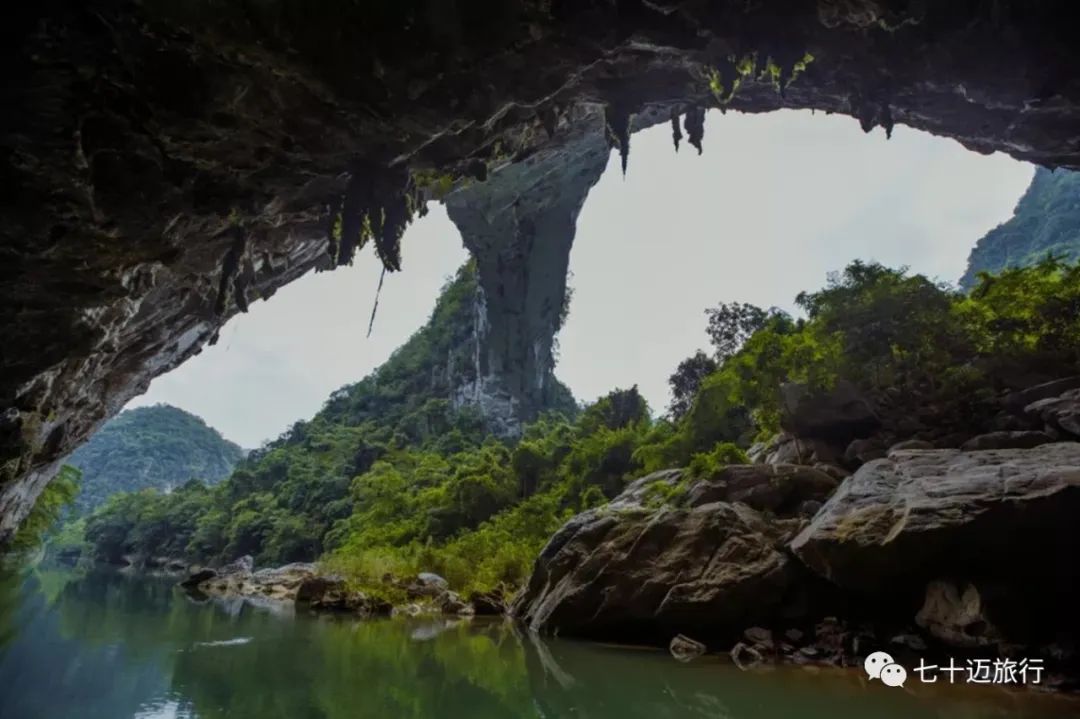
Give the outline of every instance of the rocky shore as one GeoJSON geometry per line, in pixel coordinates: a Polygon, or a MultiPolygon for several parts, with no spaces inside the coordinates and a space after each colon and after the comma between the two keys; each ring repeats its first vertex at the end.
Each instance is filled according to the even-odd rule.
{"type": "Polygon", "coordinates": [[[314,563],[256,570],[250,556],[218,569],[193,567],[181,585],[194,594],[287,602],[315,611],[377,616],[436,614],[459,616],[508,614],[531,632],[665,646],[682,662],[708,652],[726,653],[741,668],[772,662],[858,666],[870,652],[883,650],[904,661],[942,657],[1020,657],[1045,659],[1048,687],[1075,689],[1080,663],[1075,648],[1080,632],[1080,566],[1071,560],[1080,552],[1080,441],[1080,376],[1001,396],[1002,411],[992,431],[972,436],[881,413],[842,383],[828,396],[789,390],[784,434],[752,449],[753,464],[731,464],[703,477],[678,468],[638,478],[610,503],[572,518],[552,537],[537,559],[531,577],[509,605],[502,594],[459,596],[439,575],[424,573],[408,578],[384,577],[380,596],[355,590],[341,577],[322,574],[314,563]]]}
{"type": "Polygon", "coordinates": [[[860,666],[868,653],[882,649],[902,657],[1043,657],[1052,675],[1047,685],[1066,688],[1080,673],[1075,647],[1080,633],[1080,566],[1073,561],[1080,549],[1080,442],[1080,378],[1069,378],[1003,396],[999,429],[981,435],[943,434],[908,417],[912,433],[896,437],[896,418],[885,417],[846,386],[823,398],[792,391],[785,422],[788,432],[754,449],[755,465],[729,465],[708,476],[692,476],[685,470],[662,471],[633,481],[612,503],[576,516],[554,535],[536,562],[532,577],[513,602],[512,614],[534,632],[666,645],[683,661],[707,651],[728,652],[740,667],[773,661],[860,666]]]}
{"type": "Polygon", "coordinates": [[[407,581],[388,576],[383,579],[388,595],[404,597],[404,602],[394,603],[382,597],[355,589],[342,577],[321,573],[317,565],[309,563],[295,563],[275,568],[255,569],[252,557],[246,556],[220,568],[191,567],[179,585],[191,594],[197,596],[267,600],[293,604],[318,612],[347,613],[364,616],[379,616],[435,614],[462,616],[485,615],[502,615],[506,613],[505,601],[500,593],[472,594],[465,599],[450,589],[446,580],[433,573],[420,573],[407,581]]]}

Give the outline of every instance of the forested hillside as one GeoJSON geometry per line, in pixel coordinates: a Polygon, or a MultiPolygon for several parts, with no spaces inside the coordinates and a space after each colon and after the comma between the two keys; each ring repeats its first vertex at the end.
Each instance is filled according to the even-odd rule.
{"type": "MultiPolygon", "coordinates": [[[[162,554],[202,562],[224,562],[249,553],[262,565],[318,558],[328,567],[377,592],[383,576],[435,570],[460,589],[518,588],[550,535],[574,514],[612,499],[635,477],[668,467],[689,467],[687,479],[709,475],[728,463],[747,461],[744,450],[781,432],[783,384],[796,381],[810,388],[827,388],[842,379],[877,406],[886,431],[895,437],[971,435],[993,430],[1003,390],[1077,372],[1080,320],[1071,309],[1080,299],[1080,268],[1053,262],[1003,272],[964,294],[900,270],[855,261],[823,289],[798,295],[806,320],[733,303],[709,312],[710,355],[700,353],[682,364],[671,382],[677,399],[668,418],[654,418],[635,388],[615,391],[576,415],[570,402],[529,425],[518,440],[490,435],[481,416],[442,397],[446,363],[467,339],[472,274],[467,267],[443,293],[429,323],[368,379],[334,393],[320,413],[248,457],[228,480],[212,488],[193,482],[168,495],[146,492],[115,497],[87,521],[86,535],[97,558],[116,559],[125,553],[162,554]]],[[[657,505],[676,500],[681,487],[658,486],[657,505]]]]}
{"type": "Polygon", "coordinates": [[[1024,267],[1038,263],[1049,255],[1068,261],[1080,260],[1080,173],[1037,167],[1031,184],[1019,201],[1011,219],[993,229],[977,242],[970,255],[966,272],[959,282],[967,290],[975,286],[980,271],[995,273],[1009,267],[1024,267]]]}
{"type": "Polygon", "coordinates": [[[212,484],[228,476],[243,455],[243,450],[237,445],[226,440],[200,418],[176,407],[165,404],[126,410],[103,426],[88,442],[73,453],[68,463],[82,471],[81,488],[75,501],[77,510],[82,513],[94,510],[115,493],[152,489],[166,491],[171,490],[194,478],[212,484]]]}
{"type": "MultiPolygon", "coordinates": [[[[251,553],[262,563],[309,560],[345,543],[357,516],[367,511],[366,492],[391,497],[396,508],[407,508],[409,491],[398,485],[398,473],[408,470],[408,489],[424,495],[424,506],[411,509],[416,532],[395,535],[395,528],[376,519],[367,528],[399,541],[448,537],[465,527],[473,527],[518,498],[517,489],[495,485],[491,472],[506,472],[508,441],[495,438],[477,409],[455,401],[455,389],[474,379],[475,269],[467,264],[443,290],[428,323],[369,377],[334,392],[312,420],[298,422],[279,438],[252,452],[227,480],[214,488],[191,482],[169,496],[144,492],[117,497],[91,518],[86,531],[101,558],[113,559],[130,552],[181,556],[202,561],[220,561],[251,553]]],[[[578,410],[568,390],[559,384],[552,409],[572,417],[578,410]]]]}

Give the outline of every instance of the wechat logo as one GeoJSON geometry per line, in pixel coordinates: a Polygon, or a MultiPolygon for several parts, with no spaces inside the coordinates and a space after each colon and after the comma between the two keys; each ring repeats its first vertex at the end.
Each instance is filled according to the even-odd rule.
{"type": "Polygon", "coordinates": [[[902,687],[907,679],[907,673],[904,667],[896,663],[888,653],[879,651],[869,655],[864,662],[864,668],[871,680],[880,679],[885,686],[896,687],[902,687]]]}

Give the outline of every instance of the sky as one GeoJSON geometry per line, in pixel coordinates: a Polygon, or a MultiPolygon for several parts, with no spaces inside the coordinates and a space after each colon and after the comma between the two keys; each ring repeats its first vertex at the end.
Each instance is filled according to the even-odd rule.
{"type": "MultiPolygon", "coordinates": [[[[591,401],[614,388],[637,385],[655,412],[663,412],[669,401],[667,379],[680,360],[707,346],[704,309],[722,302],[738,301],[793,311],[797,292],[816,289],[853,259],[874,260],[954,283],[962,273],[975,240],[1010,216],[1034,169],[1001,154],[982,156],[954,142],[897,125],[889,141],[880,129],[865,135],[853,118],[802,111],[782,111],[763,115],[711,112],[707,117],[703,156],[685,144],[676,154],[666,123],[632,136],[628,174],[622,177],[616,153],[582,210],[570,261],[573,295],[569,318],[559,337],[557,374],[581,401],[591,401]]],[[[432,204],[428,215],[411,226],[403,239],[403,273],[387,274],[372,337],[365,336],[380,269],[371,251],[364,251],[352,267],[306,275],[227,323],[217,344],[151,384],[129,407],[165,402],[197,414],[230,439],[249,449],[277,436],[296,420],[311,418],[332,391],[366,376],[427,320],[440,288],[467,258],[459,234],[440,205],[432,204]]]]}

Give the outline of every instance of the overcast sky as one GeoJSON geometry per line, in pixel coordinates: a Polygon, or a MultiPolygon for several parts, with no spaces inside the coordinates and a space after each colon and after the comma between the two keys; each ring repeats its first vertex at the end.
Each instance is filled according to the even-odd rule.
{"type": "MultiPolygon", "coordinates": [[[[796,293],[824,285],[826,274],[857,258],[902,266],[952,283],[961,275],[974,240],[1009,217],[1034,168],[1003,155],[979,156],[948,140],[897,127],[888,142],[880,129],[866,136],[852,118],[786,111],[766,115],[708,114],[703,156],[686,145],[675,154],[667,124],[633,135],[628,176],[619,173],[617,154],[584,205],[570,262],[574,292],[569,319],[560,336],[558,374],[580,400],[590,401],[614,387],[637,384],[656,412],[668,404],[667,378],[680,360],[706,345],[704,308],[733,300],[792,310],[796,293]]],[[[225,325],[219,343],[152,384],[149,392],[129,406],[167,402],[199,415],[229,438],[250,449],[317,411],[330,392],[369,373],[426,320],[440,287],[466,258],[459,234],[440,206],[432,205],[428,216],[411,227],[403,240],[404,272],[387,276],[372,338],[364,337],[380,269],[368,250],[351,267],[304,277],[225,325]]]]}

